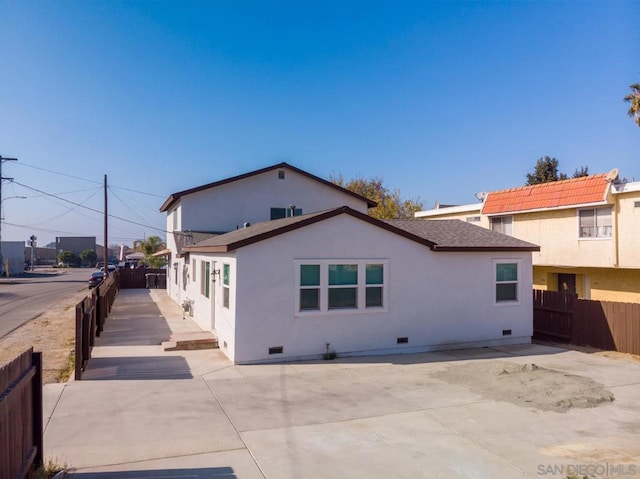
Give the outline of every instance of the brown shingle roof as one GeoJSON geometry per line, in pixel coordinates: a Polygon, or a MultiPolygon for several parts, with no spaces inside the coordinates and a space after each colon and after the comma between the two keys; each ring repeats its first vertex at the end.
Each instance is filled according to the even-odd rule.
{"type": "Polygon", "coordinates": [[[344,206],[339,208],[298,216],[263,222],[208,239],[184,248],[184,252],[204,252],[211,253],[228,252],[312,224],[343,214],[346,214],[421,244],[435,251],[539,251],[538,246],[457,220],[432,221],[426,220],[408,220],[382,221],[344,206]],[[428,223],[440,223],[437,225],[428,225],[428,223]]]}
{"type": "Polygon", "coordinates": [[[605,201],[609,183],[604,173],[585,177],[502,190],[488,193],[481,212],[488,215],[550,208],[567,207],[575,205],[595,203],[605,201]]]}
{"type": "Polygon", "coordinates": [[[160,208],[160,212],[165,212],[179,200],[183,196],[237,181],[271,171],[281,169],[288,169],[344,193],[366,202],[369,208],[377,206],[376,202],[355,193],[347,189],[330,182],[284,162],[278,164],[233,177],[228,178],[196,187],[172,194],[167,198],[160,208]]]}
{"type": "Polygon", "coordinates": [[[531,243],[486,229],[460,220],[452,219],[450,220],[388,220],[387,223],[402,229],[420,237],[427,238],[434,243],[433,251],[539,251],[540,247],[531,243]]]}

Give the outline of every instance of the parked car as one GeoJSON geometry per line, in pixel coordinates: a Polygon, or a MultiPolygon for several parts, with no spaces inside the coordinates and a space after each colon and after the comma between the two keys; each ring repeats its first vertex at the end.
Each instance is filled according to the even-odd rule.
{"type": "Polygon", "coordinates": [[[89,289],[99,286],[104,279],[104,275],[105,276],[103,271],[96,271],[91,274],[91,276],[88,281],[89,283],[89,289]]]}
{"type": "MultiPolygon", "coordinates": [[[[108,271],[109,273],[114,272],[117,270],[116,266],[110,263],[108,265],[108,271]]],[[[101,266],[100,271],[104,272],[104,267],[102,267],[101,266]]]]}

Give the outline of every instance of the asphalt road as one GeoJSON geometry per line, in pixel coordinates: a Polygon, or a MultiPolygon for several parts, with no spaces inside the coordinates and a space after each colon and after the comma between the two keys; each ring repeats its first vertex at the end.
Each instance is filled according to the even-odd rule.
{"type": "Polygon", "coordinates": [[[25,277],[5,279],[0,279],[0,339],[21,325],[39,316],[54,303],[59,301],[67,295],[88,288],[88,279],[93,269],[68,269],[61,272],[41,272],[37,270],[33,273],[25,273],[25,277]]]}

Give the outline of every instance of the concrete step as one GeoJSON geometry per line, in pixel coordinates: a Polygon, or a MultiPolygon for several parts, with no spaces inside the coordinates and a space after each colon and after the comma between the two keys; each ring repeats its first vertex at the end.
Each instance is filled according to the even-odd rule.
{"type": "Polygon", "coordinates": [[[188,350],[211,349],[218,349],[218,339],[212,332],[202,331],[196,332],[185,332],[173,334],[169,341],[162,342],[162,346],[165,351],[188,350]]]}

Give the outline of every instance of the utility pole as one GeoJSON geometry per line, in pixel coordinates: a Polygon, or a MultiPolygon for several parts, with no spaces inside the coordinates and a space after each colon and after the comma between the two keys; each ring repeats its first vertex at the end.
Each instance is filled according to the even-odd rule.
{"type": "Polygon", "coordinates": [[[105,278],[109,276],[108,265],[108,256],[109,258],[108,249],[108,206],[107,183],[107,176],[105,173],[104,178],[104,237],[103,258],[105,278]]]}
{"type": "MultiPolygon", "coordinates": [[[[2,175],[2,166],[5,161],[17,161],[17,158],[10,158],[4,157],[0,155],[0,215],[1,217],[2,205],[2,181],[6,179],[13,179],[11,178],[4,178],[2,175]]],[[[0,276],[6,276],[6,270],[4,262],[3,248],[2,243],[2,220],[0,217],[0,276]]]]}
{"type": "Polygon", "coordinates": [[[37,241],[37,237],[35,235],[31,235],[30,237],[31,255],[31,271],[35,271],[35,260],[36,256],[35,253],[35,249],[37,241]]]}

